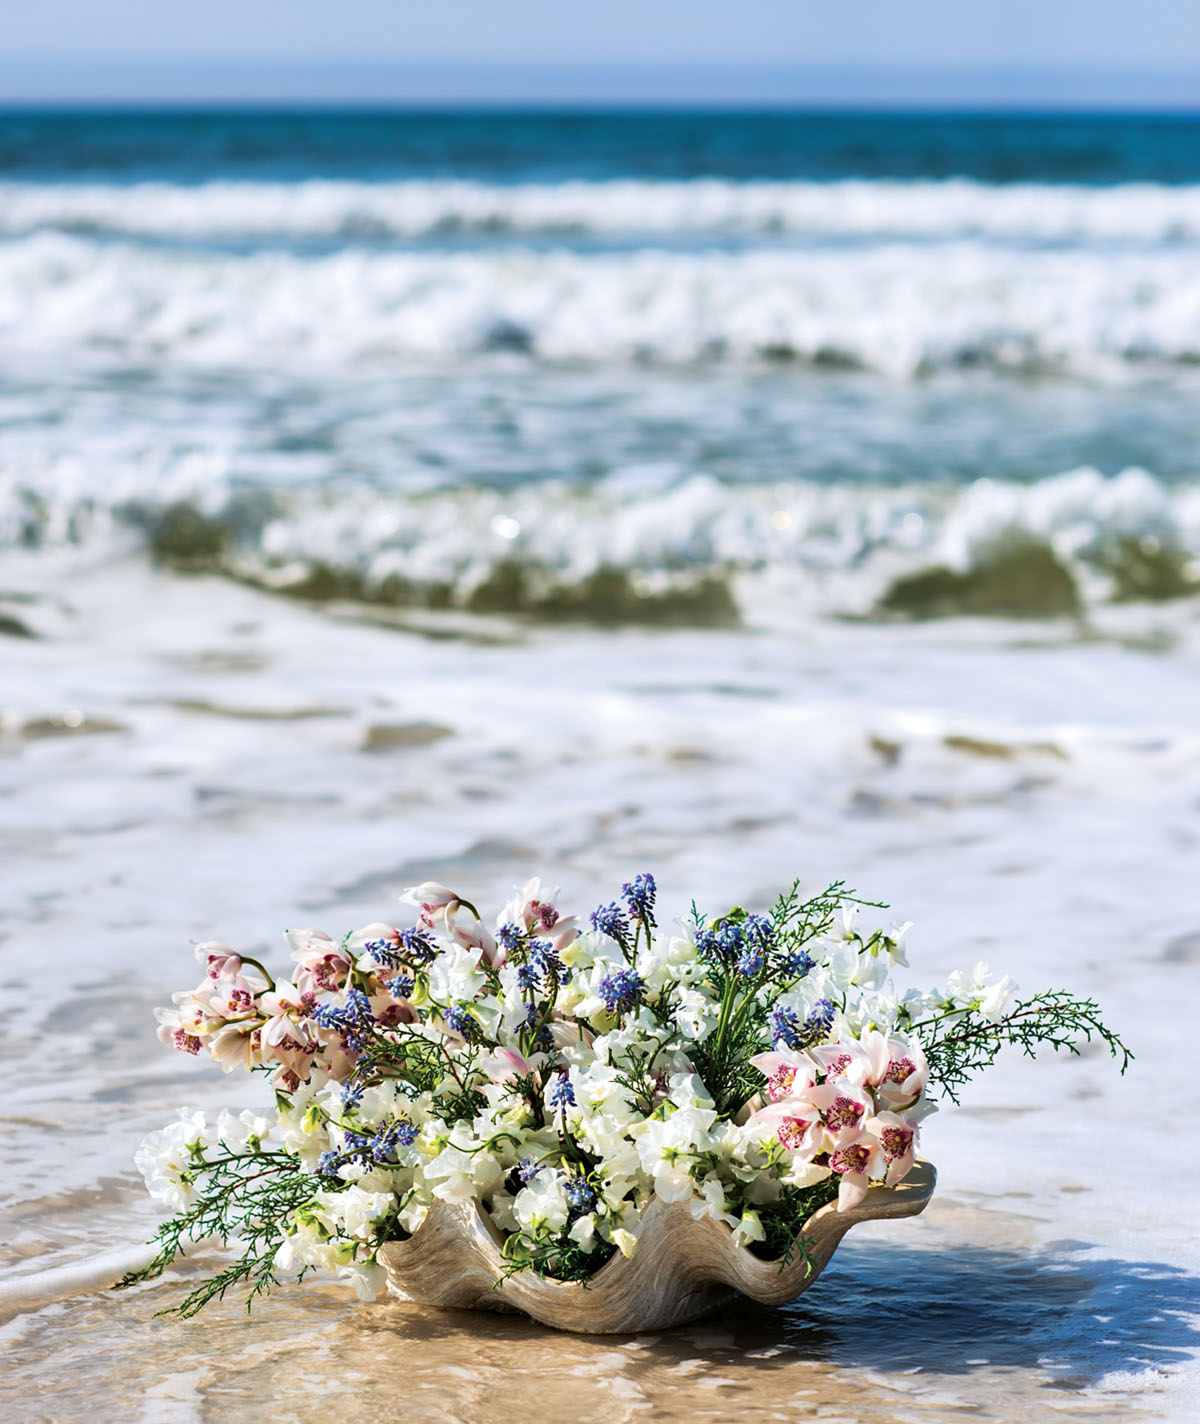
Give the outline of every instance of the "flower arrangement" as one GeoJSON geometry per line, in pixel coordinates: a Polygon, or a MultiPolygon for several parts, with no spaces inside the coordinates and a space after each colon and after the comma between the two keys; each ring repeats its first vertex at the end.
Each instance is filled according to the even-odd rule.
{"type": "Polygon", "coordinates": [[[277,982],[261,963],[213,942],[196,946],[206,977],[158,1015],[163,1042],[266,1077],[274,1093],[269,1111],[222,1112],[215,1122],[192,1110],[145,1140],[136,1157],[150,1192],[175,1212],[158,1230],[156,1259],[119,1284],[157,1277],[194,1241],[215,1236],[242,1253],[174,1307],[185,1317],[240,1284],[251,1302],[289,1271],[327,1270],[349,1278],[362,1298],[373,1298],[385,1280],[380,1251],[413,1236],[437,1202],[478,1204],[503,1240],[504,1271],[586,1284],[616,1253],[632,1258],[651,1203],[685,1203],[693,1217],[723,1224],[734,1244],[782,1267],[807,1255],[806,1225],[820,1208],[855,1209],[873,1183],[894,1187],[913,1170],[922,1120],[1010,1043],[1031,1055],[1042,1045],[1076,1052],[1079,1041],[1098,1038],[1125,1069],[1130,1054],[1088,1001],[1054,990],[1021,1000],[1011,979],[992,980],[984,964],[932,991],[895,988],[892,966],[906,966],[905,927],[859,929],[860,900],[839,883],[806,900],[795,883],[765,915],[734,908],[712,919],[695,909],[674,934],[658,929],[654,877],[640,874],[582,924],[533,880],[505,906],[490,930],[470,901],[431,882],[404,892],[415,924],[372,924],[338,941],[314,929],[289,931],[293,978],[277,982]]]}

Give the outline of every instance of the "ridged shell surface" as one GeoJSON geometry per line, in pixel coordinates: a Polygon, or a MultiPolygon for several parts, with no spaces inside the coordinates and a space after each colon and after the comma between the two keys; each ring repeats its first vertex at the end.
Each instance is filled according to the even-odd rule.
{"type": "Polygon", "coordinates": [[[446,1307],[519,1311],[555,1328],[582,1333],[608,1334],[662,1328],[696,1319],[721,1305],[737,1291],[763,1304],[781,1305],[797,1297],[816,1280],[847,1231],[859,1222],[913,1216],[923,1211],[933,1192],[937,1175],[932,1165],[921,1161],[898,1187],[871,1187],[860,1206],[840,1214],[833,1203],[818,1210],[805,1226],[812,1269],[801,1256],[783,1269],[734,1243],[731,1228],[708,1217],[694,1218],[688,1202],[668,1204],[655,1200],[646,1211],[634,1257],[614,1256],[584,1285],[541,1278],[529,1271],[506,1277],[501,1234],[479,1204],[435,1203],[419,1229],[406,1241],[388,1243],[378,1252],[393,1291],[410,1300],[446,1307]]]}

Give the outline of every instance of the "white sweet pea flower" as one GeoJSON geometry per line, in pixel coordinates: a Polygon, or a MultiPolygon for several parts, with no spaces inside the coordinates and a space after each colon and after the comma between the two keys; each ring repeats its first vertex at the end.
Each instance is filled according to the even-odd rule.
{"type": "Polygon", "coordinates": [[[174,1211],[181,1211],[187,1208],[196,1197],[193,1179],[197,1156],[212,1144],[213,1138],[203,1111],[183,1109],[179,1114],[179,1120],[145,1138],[135,1154],[135,1164],[142,1175],[151,1196],[163,1202],[174,1211]]]}
{"type": "Polygon", "coordinates": [[[740,1219],[729,1211],[723,1184],[717,1176],[710,1175],[695,1189],[696,1193],[692,1199],[690,1209],[693,1217],[699,1219],[706,1216],[734,1227],[740,1219]]]}
{"type": "Polygon", "coordinates": [[[746,1195],[751,1203],[756,1207],[772,1205],[778,1201],[781,1188],[781,1180],[772,1175],[756,1174],[745,1186],[746,1195]]]}
{"type": "Polygon", "coordinates": [[[648,1120],[637,1141],[637,1149],[642,1168],[653,1180],[655,1193],[666,1202],[687,1200],[693,1194],[694,1186],[691,1168],[695,1160],[698,1144],[706,1144],[715,1111],[684,1106],[664,1120],[648,1120]]]}
{"type": "Polygon", "coordinates": [[[598,955],[604,956],[606,952],[604,946],[608,943],[606,939],[592,931],[587,931],[558,951],[560,960],[572,970],[584,971],[591,967],[598,955]]]}
{"type": "Polygon", "coordinates": [[[938,1005],[938,995],[925,992],[917,988],[909,988],[902,993],[899,1002],[899,1007],[910,1023],[918,1022],[930,1014],[938,1005]]]}
{"type": "Polygon", "coordinates": [[[668,940],[667,951],[667,957],[669,962],[675,965],[688,965],[696,963],[698,959],[698,952],[694,939],[689,936],[673,936],[668,940]]]}
{"type": "Polygon", "coordinates": [[[626,1129],[613,1124],[611,1119],[603,1119],[598,1123],[592,1122],[584,1125],[584,1138],[601,1159],[601,1165],[604,1178],[612,1180],[623,1179],[634,1180],[642,1168],[637,1145],[628,1137],[626,1129]]]}
{"type": "Polygon", "coordinates": [[[569,1237],[579,1245],[582,1250],[590,1251],[596,1243],[596,1223],[594,1215],[589,1213],[578,1218],[571,1227],[568,1233],[569,1237]]]}
{"type": "Polygon", "coordinates": [[[482,951],[479,947],[469,948],[457,944],[448,947],[435,959],[428,971],[429,997],[436,1003],[445,1004],[450,1002],[473,1001],[487,986],[487,978],[478,969],[482,951]]]}
{"type": "Polygon", "coordinates": [[[733,1230],[734,1245],[741,1246],[747,1245],[752,1241],[760,1241],[764,1239],[765,1233],[759,1214],[753,1210],[746,1210],[733,1230]]]}
{"type": "Polygon", "coordinates": [[[887,962],[864,952],[856,940],[847,940],[834,948],[829,957],[828,967],[832,980],[840,991],[855,987],[873,989],[882,985],[887,976],[887,962]]]}
{"type": "Polygon", "coordinates": [[[364,1190],[361,1185],[355,1185],[338,1194],[330,1204],[344,1234],[366,1242],[372,1239],[372,1228],[377,1221],[390,1213],[395,1208],[396,1200],[392,1193],[364,1190]]]}
{"type": "Polygon", "coordinates": [[[855,926],[861,908],[856,904],[844,904],[825,933],[825,938],[834,941],[846,941],[857,937],[857,932],[855,926]]]}
{"type": "Polygon", "coordinates": [[[716,1118],[715,1103],[700,1077],[693,1071],[672,1073],[669,1084],[670,1101],[679,1109],[694,1109],[689,1118],[698,1134],[708,1132],[716,1118]]]}
{"type": "Polygon", "coordinates": [[[617,1228],[612,1231],[612,1241],[624,1257],[631,1258],[636,1254],[638,1243],[637,1237],[629,1230],[622,1228],[617,1228]]]}
{"type": "Polygon", "coordinates": [[[945,998],[951,1002],[966,1006],[979,996],[985,985],[991,970],[985,961],[978,961],[970,974],[960,970],[953,971],[948,977],[946,983],[945,998]]]}
{"type": "Polygon", "coordinates": [[[429,1203],[419,1201],[414,1198],[409,1199],[398,1213],[398,1219],[402,1228],[412,1235],[425,1220],[429,1210],[429,1203]]]}
{"type": "Polygon", "coordinates": [[[217,1118],[216,1138],[232,1153],[240,1154],[249,1151],[253,1151],[270,1132],[272,1123],[265,1117],[246,1110],[237,1115],[227,1110],[222,1110],[217,1118]]]}
{"type": "Polygon", "coordinates": [[[1017,988],[1015,981],[1008,975],[994,984],[988,982],[990,975],[989,965],[981,961],[976,964],[969,976],[962,971],[955,971],[947,979],[945,997],[947,1002],[962,1008],[978,1007],[983,1017],[994,1023],[1000,1019],[1011,996],[1017,988]]]}
{"type": "Polygon", "coordinates": [[[908,932],[913,926],[913,922],[909,921],[893,922],[889,931],[887,947],[887,951],[892,963],[905,967],[909,967],[909,962],[907,956],[907,949],[904,941],[908,932]]]}
{"type": "Polygon", "coordinates": [[[365,1302],[373,1302],[386,1287],[387,1278],[385,1269],[373,1261],[355,1263],[342,1269],[340,1273],[341,1277],[349,1280],[359,1300],[365,1302]]]}
{"type": "Polygon", "coordinates": [[[791,1164],[778,1184],[801,1187],[814,1185],[832,1175],[828,1166],[821,1166],[805,1160],[798,1155],[793,1157],[791,1164]]]}
{"type": "Polygon", "coordinates": [[[315,1102],[293,1101],[287,1112],[281,1113],[274,1129],[272,1145],[299,1158],[306,1171],[315,1171],[321,1155],[333,1145],[331,1140],[326,1115],[315,1102]]]}
{"type": "Polygon", "coordinates": [[[513,1212],[522,1229],[532,1233],[543,1227],[556,1233],[566,1226],[570,1209],[563,1180],[557,1172],[543,1168],[514,1198],[513,1212]]]}
{"type": "Polygon", "coordinates": [[[679,992],[673,1018],[674,1024],[685,1039],[691,1042],[702,1042],[713,1032],[719,1020],[719,1008],[707,995],[692,989],[684,989],[679,992]]]}
{"type": "Polygon", "coordinates": [[[864,993],[860,1001],[858,1012],[853,1016],[857,1021],[856,1026],[859,1032],[872,1028],[888,1033],[892,1032],[898,1020],[900,1004],[890,983],[883,991],[864,993]]]}
{"type": "Polygon", "coordinates": [[[275,1265],[282,1270],[297,1269],[307,1267],[319,1269],[335,1275],[341,1263],[337,1243],[329,1241],[326,1229],[310,1216],[306,1216],[304,1220],[297,1220],[294,1228],[285,1239],[276,1255],[275,1265]]]}
{"type": "Polygon", "coordinates": [[[457,1146],[447,1145],[436,1157],[424,1164],[423,1173],[426,1181],[431,1184],[433,1194],[441,1199],[452,1202],[469,1202],[475,1197],[474,1158],[457,1146]]]}
{"type": "Polygon", "coordinates": [[[422,1165],[421,1170],[434,1195],[444,1200],[464,1202],[477,1197],[482,1199],[498,1186],[504,1175],[504,1170],[496,1156],[487,1150],[474,1150],[480,1146],[458,1125],[453,1131],[448,1142],[443,1140],[437,1153],[422,1165]]]}
{"type": "Polygon", "coordinates": [[[984,1018],[991,1022],[998,1022],[1003,1016],[1006,1007],[1017,987],[1016,983],[1009,975],[989,987],[983,996],[980,1005],[980,1012],[984,1018]]]}

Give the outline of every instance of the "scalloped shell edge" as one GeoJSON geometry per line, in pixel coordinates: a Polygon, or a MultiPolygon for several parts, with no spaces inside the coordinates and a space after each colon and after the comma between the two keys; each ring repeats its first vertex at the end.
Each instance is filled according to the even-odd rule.
{"type": "Polygon", "coordinates": [[[793,1300],[816,1281],[848,1229],[864,1221],[910,1217],[923,1211],[935,1190],[936,1170],[922,1160],[897,1187],[871,1187],[860,1206],[841,1214],[831,1202],[806,1222],[805,1234],[810,1240],[811,1272],[801,1257],[782,1270],[776,1262],[763,1260],[734,1242],[730,1227],[709,1217],[693,1218],[689,1203],[652,1202],[643,1218],[637,1250],[632,1259],[616,1254],[585,1284],[550,1280],[526,1272],[506,1277],[501,1234],[478,1202],[461,1204],[436,1201],[418,1230],[406,1241],[385,1243],[378,1253],[392,1291],[408,1300],[445,1307],[522,1312],[551,1327],[579,1333],[607,1334],[664,1328],[699,1318],[727,1301],[735,1291],[766,1305],[779,1305],[793,1300]]]}

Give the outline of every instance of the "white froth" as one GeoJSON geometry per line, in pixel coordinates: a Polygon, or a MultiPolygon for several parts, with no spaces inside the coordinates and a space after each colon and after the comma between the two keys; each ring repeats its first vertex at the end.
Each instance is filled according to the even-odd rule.
{"type": "Polygon", "coordinates": [[[649,590],[705,574],[738,577],[746,615],[768,622],[799,605],[820,613],[866,613],[894,577],[936,564],[966,572],[1013,540],[1048,545],[1076,578],[1085,601],[1098,605],[1113,594],[1112,562],[1125,543],[1180,558],[1185,576],[1200,580],[1200,483],[1167,486],[1146,471],[1131,468],[1113,478],[1084,467],[1027,484],[982,479],[965,486],[729,485],[699,474],[662,487],[618,475],[588,490],[550,482],[508,490],[468,487],[414,493],[343,482],[336,490],[274,490],[275,514],[249,540],[236,539],[239,492],[218,452],[192,452],[162,462],[38,460],[0,461],[0,548],[32,545],[121,552],[136,549],[161,510],[182,499],[222,522],[231,532],[226,567],[283,588],[317,564],[358,577],[371,589],[397,577],[416,588],[445,586],[461,603],[500,567],[514,561],[569,588],[605,568],[622,570],[649,590]]]}
{"type": "Polygon", "coordinates": [[[860,366],[905,380],[935,368],[969,365],[1101,375],[1129,362],[1187,362],[1200,358],[1200,268],[1191,252],[1169,248],[1116,254],[1084,250],[1023,252],[964,239],[917,248],[891,245],[805,251],[580,253],[568,251],[380,252],[353,248],[316,258],[280,250],[241,255],[172,251],[44,233],[0,244],[0,339],[9,358],[96,355],[148,361],[229,364],[357,363],[368,369],[399,360],[442,359],[499,348],[518,348],[549,361],[694,363],[716,359],[743,361],[786,355],[799,361],[860,366]]]}
{"type": "Polygon", "coordinates": [[[821,238],[944,238],[982,236],[1016,241],[1169,243],[1200,240],[1200,185],[1121,184],[1103,187],[1030,183],[994,185],[968,180],[733,181],[702,178],[676,181],[615,180],[498,184],[453,179],[386,182],[311,180],[296,182],[215,181],[194,185],[159,182],[121,184],[0,182],[0,234],[18,235],[49,228],[170,238],[411,238],[459,232],[526,234],[777,234],[821,238]]]}

